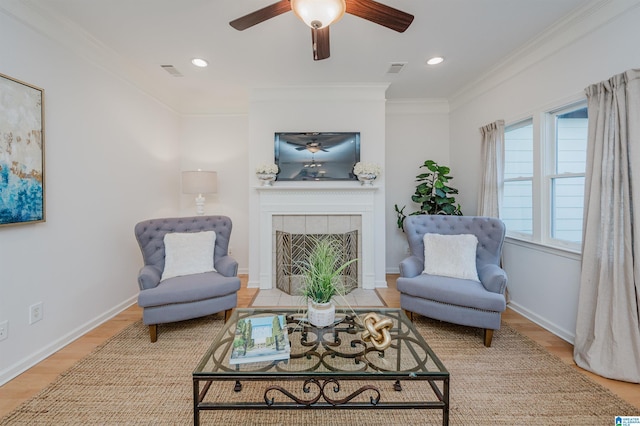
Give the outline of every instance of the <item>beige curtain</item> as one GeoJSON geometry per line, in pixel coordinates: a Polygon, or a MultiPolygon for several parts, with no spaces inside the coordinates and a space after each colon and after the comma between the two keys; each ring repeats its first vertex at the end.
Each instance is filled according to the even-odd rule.
{"type": "Polygon", "coordinates": [[[480,183],[478,206],[478,215],[500,218],[500,214],[504,181],[504,120],[499,120],[480,128],[482,139],[482,176],[480,183]]]}
{"type": "Polygon", "coordinates": [[[639,317],[640,295],[640,70],[631,70],[585,89],[588,101],[589,127],[586,172],[582,267],[574,355],[575,362],[581,367],[608,378],[640,383],[640,326],[639,317]]]}

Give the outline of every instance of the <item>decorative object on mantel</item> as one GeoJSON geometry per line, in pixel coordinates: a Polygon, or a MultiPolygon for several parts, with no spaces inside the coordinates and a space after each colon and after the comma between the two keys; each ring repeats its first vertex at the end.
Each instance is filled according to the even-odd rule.
{"type": "MultiPolygon", "coordinates": [[[[454,177],[448,175],[450,172],[450,168],[446,166],[441,166],[432,160],[427,160],[419,167],[428,169],[427,171],[416,176],[416,182],[420,182],[417,186],[414,194],[411,198],[413,202],[420,204],[420,210],[410,213],[410,215],[417,215],[426,214],[455,215],[459,216],[463,215],[460,205],[455,203],[455,198],[450,195],[454,194],[458,194],[458,189],[448,186],[448,182],[454,177]]],[[[403,224],[406,216],[404,213],[405,205],[400,209],[397,204],[394,206],[397,216],[397,225],[399,229],[403,230],[403,224]]]]}
{"type": "Polygon", "coordinates": [[[374,163],[361,162],[357,162],[354,167],[354,172],[357,176],[362,185],[373,185],[373,183],[382,172],[381,168],[378,164],[374,163]]]}
{"type": "Polygon", "coordinates": [[[383,351],[391,345],[391,336],[389,331],[393,325],[393,321],[389,318],[380,318],[376,313],[372,312],[365,316],[363,323],[365,329],[361,335],[362,340],[366,342],[370,341],[375,348],[380,351],[383,351]]]}
{"type": "Polygon", "coordinates": [[[335,296],[343,296],[346,292],[345,286],[342,280],[348,278],[341,275],[342,271],[358,259],[353,259],[343,263],[341,252],[336,241],[324,238],[311,239],[312,248],[307,259],[300,267],[303,279],[300,289],[301,294],[308,301],[308,319],[312,326],[325,327],[333,324],[335,320],[335,306],[332,300],[335,296]]]}
{"type": "Polygon", "coordinates": [[[204,215],[204,210],[205,198],[202,194],[213,194],[217,193],[217,172],[213,171],[203,171],[199,169],[195,171],[182,171],[182,192],[186,194],[198,194],[196,198],[196,208],[197,215],[204,215]]]}
{"type": "Polygon", "coordinates": [[[260,181],[262,186],[272,186],[273,181],[275,181],[277,174],[279,170],[277,165],[273,163],[264,163],[256,167],[256,176],[260,181]]]}

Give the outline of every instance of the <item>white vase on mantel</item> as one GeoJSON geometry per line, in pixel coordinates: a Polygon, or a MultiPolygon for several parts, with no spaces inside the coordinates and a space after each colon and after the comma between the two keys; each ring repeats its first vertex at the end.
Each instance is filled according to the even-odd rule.
{"type": "Polygon", "coordinates": [[[261,181],[261,186],[274,186],[272,185],[276,178],[276,174],[274,173],[256,173],[257,178],[261,181]]]}
{"type": "Polygon", "coordinates": [[[361,185],[366,186],[372,186],[377,177],[377,175],[372,173],[368,174],[364,173],[366,174],[359,174],[357,175],[358,179],[361,183],[361,185]]]}
{"type": "Polygon", "coordinates": [[[308,319],[311,325],[322,328],[334,324],[335,320],[335,306],[332,302],[322,303],[318,303],[309,301],[308,306],[308,319]]]}

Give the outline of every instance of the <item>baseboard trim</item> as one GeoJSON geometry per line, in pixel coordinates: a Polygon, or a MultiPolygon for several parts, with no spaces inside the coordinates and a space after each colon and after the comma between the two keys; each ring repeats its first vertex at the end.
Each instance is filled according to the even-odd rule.
{"type": "Polygon", "coordinates": [[[511,300],[508,304],[509,308],[555,335],[573,345],[575,341],[575,334],[570,332],[543,318],[524,307],[511,300]]]}
{"type": "Polygon", "coordinates": [[[137,302],[137,295],[135,295],[100,315],[80,326],[45,347],[41,349],[19,362],[10,366],[6,369],[0,372],[0,387],[30,368],[34,366],[53,354],[95,328],[109,320],[137,302]]]}

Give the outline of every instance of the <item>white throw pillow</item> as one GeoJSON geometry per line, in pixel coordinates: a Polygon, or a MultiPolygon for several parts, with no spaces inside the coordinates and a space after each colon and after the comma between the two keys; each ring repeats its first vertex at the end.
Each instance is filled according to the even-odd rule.
{"type": "Polygon", "coordinates": [[[173,277],[215,271],[214,264],[214,251],[216,236],[215,231],[202,231],[204,232],[186,233],[168,233],[164,235],[165,255],[165,265],[161,280],[165,280],[173,277]]]}
{"type": "Polygon", "coordinates": [[[476,250],[478,241],[476,236],[471,234],[447,235],[426,233],[423,238],[424,244],[425,267],[423,273],[428,274],[479,281],[476,266],[476,250]]]}

